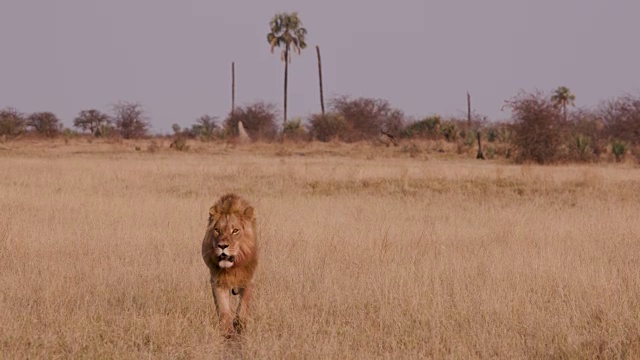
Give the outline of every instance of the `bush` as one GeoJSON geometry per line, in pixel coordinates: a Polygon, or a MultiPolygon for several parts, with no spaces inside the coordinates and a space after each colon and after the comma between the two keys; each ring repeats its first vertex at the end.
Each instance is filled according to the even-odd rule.
{"type": "Polygon", "coordinates": [[[60,133],[62,129],[62,125],[56,115],[50,112],[38,112],[30,115],[27,119],[27,126],[31,128],[35,132],[40,135],[48,137],[55,137],[60,133]]]}
{"type": "Polygon", "coordinates": [[[549,98],[540,92],[530,93],[524,92],[507,101],[505,107],[511,109],[514,133],[513,142],[518,152],[517,161],[534,161],[541,164],[548,163],[556,160],[562,143],[562,132],[561,126],[563,118],[559,109],[549,98]]]}
{"type": "Polygon", "coordinates": [[[170,145],[170,149],[171,148],[177,151],[188,151],[190,147],[187,144],[187,138],[181,135],[178,135],[173,141],[170,145]]]}
{"type": "Polygon", "coordinates": [[[603,130],[604,125],[597,114],[591,111],[583,110],[579,110],[570,114],[567,133],[571,135],[567,137],[570,155],[570,160],[588,161],[597,160],[598,156],[603,152],[606,145],[606,135],[603,130]]]}
{"type": "Polygon", "coordinates": [[[312,115],[310,119],[310,133],[311,137],[320,141],[326,142],[338,139],[344,140],[343,135],[350,131],[350,126],[345,119],[341,115],[334,113],[328,113],[324,115],[318,114],[312,115]]]}
{"type": "Polygon", "coordinates": [[[616,162],[621,162],[627,152],[628,146],[626,142],[622,140],[617,139],[612,142],[612,153],[614,154],[616,162]]]}
{"type": "Polygon", "coordinates": [[[211,116],[206,114],[201,116],[196,120],[196,124],[192,125],[190,132],[191,137],[199,137],[201,141],[206,142],[211,141],[214,137],[218,128],[218,124],[216,122],[217,117],[211,116]]]}
{"type": "Polygon", "coordinates": [[[576,135],[574,135],[571,150],[574,156],[574,159],[582,161],[590,161],[593,157],[592,143],[591,138],[580,133],[576,135]]]}
{"type": "Polygon", "coordinates": [[[440,132],[443,137],[448,141],[453,141],[457,140],[458,136],[459,135],[457,126],[454,122],[450,121],[443,123],[440,128],[440,132]]]}
{"type": "Polygon", "coordinates": [[[0,110],[0,136],[9,138],[13,138],[18,136],[24,134],[25,130],[26,122],[23,115],[13,108],[10,107],[0,110]]]}
{"type": "Polygon", "coordinates": [[[402,132],[401,136],[410,138],[415,137],[427,138],[431,139],[435,139],[439,138],[440,134],[441,118],[437,115],[433,115],[435,116],[428,117],[413,123],[406,126],[402,132]]]}
{"type": "Polygon", "coordinates": [[[225,132],[231,136],[238,137],[238,122],[241,121],[247,133],[253,140],[260,139],[273,140],[277,135],[277,129],[275,121],[277,113],[274,105],[260,101],[245,106],[241,106],[236,108],[233,114],[228,116],[224,123],[225,127],[225,132]]]}
{"type": "Polygon", "coordinates": [[[640,98],[628,95],[603,102],[599,107],[598,115],[603,119],[607,134],[610,138],[623,140],[630,144],[636,145],[640,145],[640,98]]]}
{"type": "Polygon", "coordinates": [[[346,122],[347,126],[342,127],[342,131],[339,135],[340,139],[344,141],[351,142],[365,140],[373,140],[383,131],[396,137],[403,128],[404,116],[403,112],[397,109],[391,107],[388,101],[382,99],[362,98],[364,97],[353,99],[347,96],[341,96],[333,99],[330,103],[331,112],[339,116],[329,120],[338,126],[341,118],[346,122]]]}
{"type": "Polygon", "coordinates": [[[285,123],[283,131],[283,136],[288,139],[293,140],[301,140],[305,139],[307,135],[304,127],[300,118],[294,118],[296,119],[289,120],[285,123]]]}

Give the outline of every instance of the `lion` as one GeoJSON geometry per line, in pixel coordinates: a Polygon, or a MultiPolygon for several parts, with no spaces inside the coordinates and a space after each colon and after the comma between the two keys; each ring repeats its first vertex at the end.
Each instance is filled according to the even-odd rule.
{"type": "Polygon", "coordinates": [[[252,279],[258,264],[258,251],[256,229],[256,220],[253,207],[246,200],[235,194],[230,193],[224,195],[210,208],[208,224],[202,243],[202,256],[209,269],[214,302],[221,327],[226,336],[241,332],[246,322],[252,297],[253,288],[252,279]],[[231,310],[230,299],[231,294],[239,296],[239,303],[234,315],[231,310]]]}

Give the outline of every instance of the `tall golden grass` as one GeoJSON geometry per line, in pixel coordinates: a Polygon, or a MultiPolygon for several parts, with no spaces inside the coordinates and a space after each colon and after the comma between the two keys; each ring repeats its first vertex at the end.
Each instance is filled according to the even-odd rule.
{"type": "Polygon", "coordinates": [[[234,148],[219,144],[200,145],[185,153],[161,149],[150,154],[145,143],[135,152],[133,144],[67,143],[18,144],[0,153],[0,358],[8,358],[488,358],[640,358],[640,170],[632,165],[518,166],[501,162],[443,158],[427,152],[413,158],[398,148],[332,144],[270,145],[260,144],[234,148]],[[199,252],[209,207],[220,194],[232,190],[248,198],[256,206],[262,252],[252,317],[241,342],[225,342],[219,333],[205,266],[199,252]]]}

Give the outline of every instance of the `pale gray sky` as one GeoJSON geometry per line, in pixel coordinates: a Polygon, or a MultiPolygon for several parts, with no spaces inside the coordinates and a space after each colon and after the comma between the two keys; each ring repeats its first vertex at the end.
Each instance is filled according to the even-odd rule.
{"type": "Polygon", "coordinates": [[[599,100],[629,92],[637,94],[640,87],[640,49],[638,45],[640,0],[397,0],[393,1],[349,0],[298,1],[276,0],[233,1],[193,0],[0,0],[0,107],[13,106],[23,112],[54,111],[68,127],[80,110],[94,108],[106,111],[118,100],[141,102],[150,116],[154,132],[169,132],[171,124],[191,125],[199,115],[207,113],[224,118],[230,109],[230,62],[236,61],[237,80],[236,103],[241,105],[261,98],[282,107],[283,66],[277,53],[272,55],[266,40],[269,19],[277,12],[297,10],[308,32],[308,48],[290,66],[289,117],[319,112],[319,102],[315,45],[321,46],[326,99],[339,94],[384,98],[413,117],[433,114],[458,115],[465,110],[465,91],[472,92],[475,110],[496,120],[509,116],[500,110],[503,102],[521,90],[549,90],[564,84],[575,92],[578,106],[595,106],[599,100]]]}

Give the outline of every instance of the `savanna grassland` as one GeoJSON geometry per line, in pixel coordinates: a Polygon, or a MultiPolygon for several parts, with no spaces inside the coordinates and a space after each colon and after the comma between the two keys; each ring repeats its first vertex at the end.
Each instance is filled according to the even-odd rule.
{"type": "Polygon", "coordinates": [[[0,358],[195,358],[537,358],[639,358],[640,349],[640,168],[632,164],[564,165],[548,166],[514,165],[502,160],[479,161],[463,156],[430,152],[428,143],[410,154],[401,147],[378,147],[367,144],[255,144],[234,148],[220,143],[198,145],[185,152],[170,151],[166,142],[158,150],[146,143],[25,142],[2,145],[0,161],[0,358]],[[201,259],[200,247],[210,205],[227,190],[246,196],[256,206],[261,254],[252,319],[241,342],[225,342],[218,332],[206,267],[201,259]]]}

